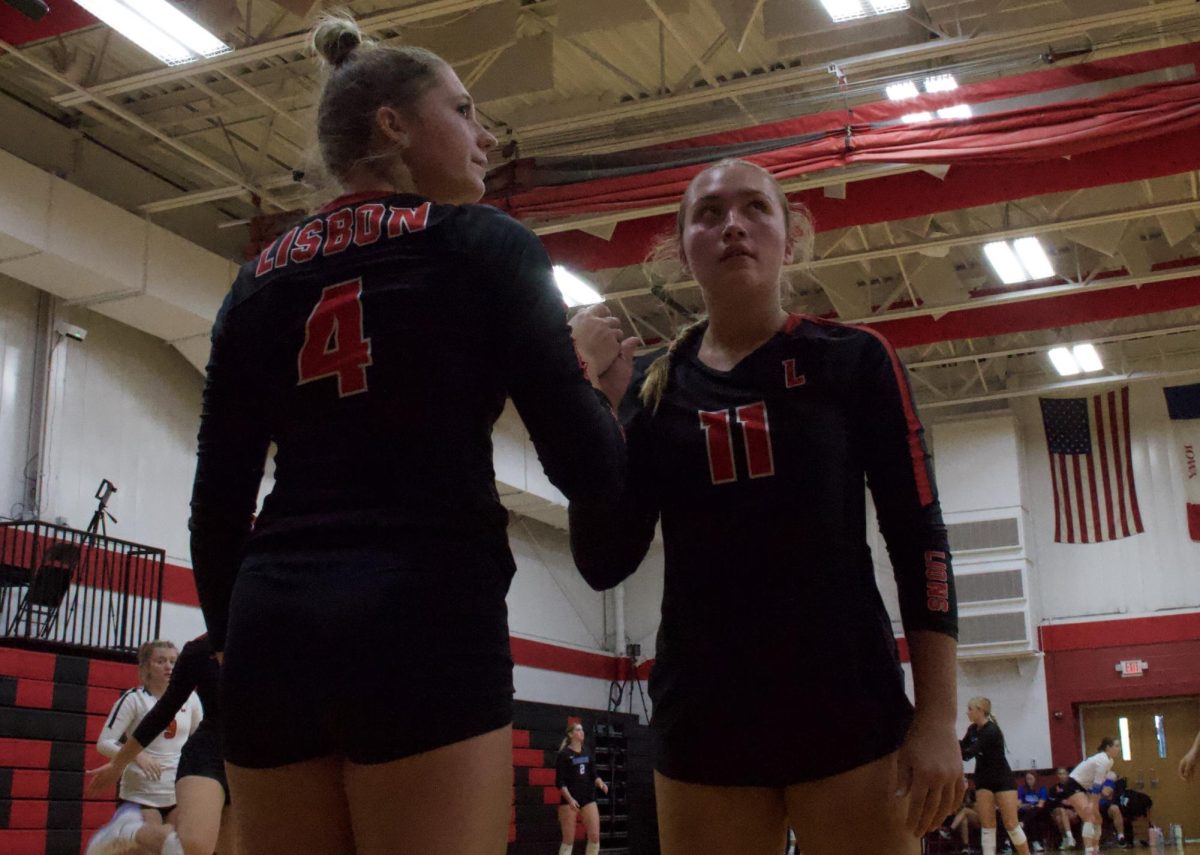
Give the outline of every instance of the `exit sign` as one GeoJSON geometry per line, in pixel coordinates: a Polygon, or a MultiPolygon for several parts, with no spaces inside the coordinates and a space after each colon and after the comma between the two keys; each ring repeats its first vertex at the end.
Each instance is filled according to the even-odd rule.
{"type": "Polygon", "coordinates": [[[1122,677],[1139,677],[1143,675],[1148,666],[1147,662],[1143,660],[1123,660],[1115,665],[1115,670],[1120,673],[1122,677]]]}

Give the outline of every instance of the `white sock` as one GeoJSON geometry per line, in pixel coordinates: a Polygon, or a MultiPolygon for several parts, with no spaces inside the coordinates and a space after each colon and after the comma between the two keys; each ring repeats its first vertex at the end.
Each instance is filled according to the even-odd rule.
{"type": "Polygon", "coordinates": [[[995,855],[996,849],[996,841],[997,833],[995,828],[986,828],[981,830],[981,837],[982,851],[983,855],[995,855]]]}
{"type": "Polygon", "coordinates": [[[173,830],[166,838],[162,844],[161,855],[185,855],[183,847],[177,833],[173,830]]]}
{"type": "Polygon", "coordinates": [[[560,844],[559,855],[571,855],[573,848],[573,844],[560,844]]]}
{"type": "Polygon", "coordinates": [[[585,851],[585,855],[599,855],[600,849],[600,843],[598,842],[588,842],[585,851]]]}

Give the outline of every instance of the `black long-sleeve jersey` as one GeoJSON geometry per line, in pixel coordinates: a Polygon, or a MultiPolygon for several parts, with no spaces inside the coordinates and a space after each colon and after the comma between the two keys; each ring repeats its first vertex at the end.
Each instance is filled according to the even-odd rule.
{"type": "Polygon", "coordinates": [[[595,783],[597,776],[593,760],[587,751],[575,752],[568,746],[559,751],[556,761],[556,787],[561,788],[566,787],[574,799],[582,805],[595,800],[595,783]]]}
{"type": "Polygon", "coordinates": [[[223,650],[231,589],[242,556],[259,550],[279,554],[311,544],[381,545],[423,536],[465,538],[485,546],[511,574],[515,568],[505,537],[506,516],[494,486],[491,429],[509,395],[524,421],[550,481],[575,503],[615,500],[625,471],[622,433],[602,395],[591,387],[576,356],[548,257],[535,235],[505,214],[483,205],[442,206],[414,196],[361,194],[337,200],[293,228],[242,268],[214,323],[198,445],[198,463],[191,504],[192,554],[196,580],[213,648],[223,650]],[[250,531],[257,494],[270,442],[276,443],[275,485],[250,531]]]}
{"type": "Polygon", "coordinates": [[[134,730],[133,737],[143,746],[148,745],[167,728],[194,691],[199,698],[205,715],[198,729],[219,728],[219,668],[206,633],[186,643],[178,656],[167,687],[163,694],[134,730]]]}
{"type": "Polygon", "coordinates": [[[975,776],[977,789],[997,791],[1014,789],[1012,771],[1005,755],[1005,744],[1002,732],[995,722],[989,720],[981,727],[970,725],[960,743],[963,760],[975,759],[975,776]]]}
{"type": "Polygon", "coordinates": [[[759,715],[790,727],[813,711],[815,732],[862,742],[861,732],[878,733],[881,719],[902,734],[910,713],[890,621],[877,588],[867,540],[864,479],[871,490],[896,577],[904,628],[957,635],[956,608],[949,552],[928,455],[903,366],[887,342],[872,331],[794,314],[781,331],[726,373],[699,361],[700,333],[683,342],[672,360],[667,388],[656,410],[637,406],[628,422],[629,478],[616,510],[571,506],[571,540],[576,565],[595,588],[611,587],[633,572],[644,557],[661,516],[665,555],[665,589],[651,686],[656,722],[669,729],[678,705],[731,703],[746,720],[759,715]]]}

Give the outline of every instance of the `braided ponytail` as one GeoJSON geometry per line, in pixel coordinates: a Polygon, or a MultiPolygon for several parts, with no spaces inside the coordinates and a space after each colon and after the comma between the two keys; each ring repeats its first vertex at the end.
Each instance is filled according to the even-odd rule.
{"type": "Polygon", "coordinates": [[[702,332],[708,317],[702,317],[682,329],[671,343],[666,353],[658,357],[647,370],[640,394],[643,404],[650,407],[655,414],[668,385],[671,362],[678,348],[702,332]]]}

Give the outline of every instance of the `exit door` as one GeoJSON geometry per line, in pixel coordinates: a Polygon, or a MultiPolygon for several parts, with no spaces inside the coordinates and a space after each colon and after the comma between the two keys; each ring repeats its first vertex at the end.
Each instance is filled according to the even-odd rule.
{"type": "MultiPolygon", "coordinates": [[[[1083,731],[1082,757],[1093,754],[1103,736],[1121,738],[1123,728],[1127,733],[1128,743],[1114,763],[1116,777],[1125,777],[1130,788],[1146,793],[1154,800],[1151,815],[1155,823],[1165,829],[1172,823],[1180,824],[1187,838],[1200,838],[1200,781],[1184,782],[1178,775],[1178,763],[1190,747],[1200,725],[1200,698],[1190,697],[1089,705],[1080,708],[1083,731]]],[[[1138,822],[1138,836],[1144,839],[1143,824],[1138,822]]]]}

